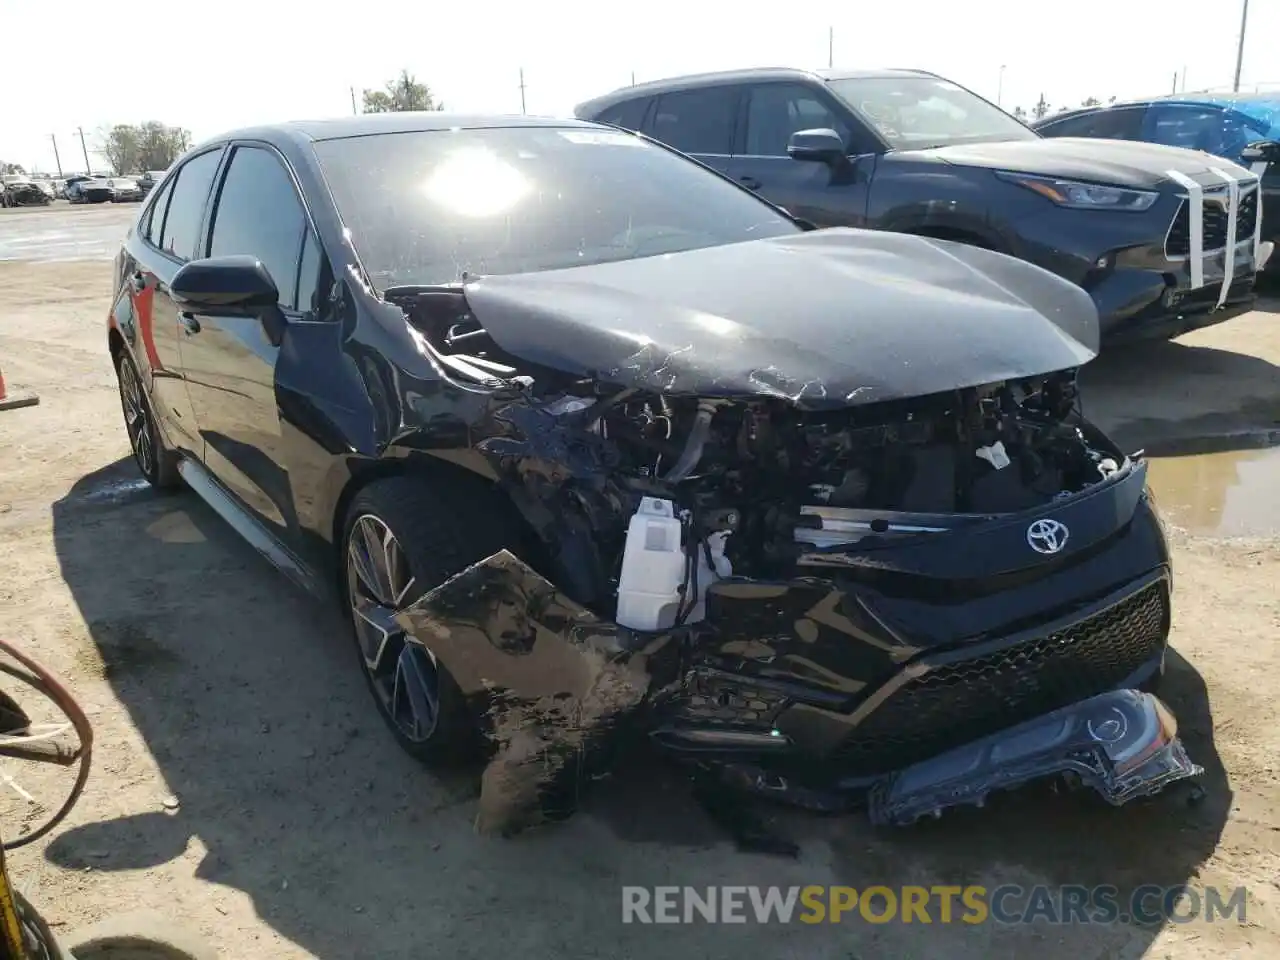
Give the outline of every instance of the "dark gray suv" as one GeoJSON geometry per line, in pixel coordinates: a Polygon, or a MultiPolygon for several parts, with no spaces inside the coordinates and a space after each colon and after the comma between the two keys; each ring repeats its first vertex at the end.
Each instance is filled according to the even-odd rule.
{"type": "Polygon", "coordinates": [[[854,226],[913,233],[973,244],[1020,257],[1071,280],[1090,292],[1100,312],[1104,341],[1169,337],[1230,318],[1251,308],[1255,276],[1273,249],[1259,234],[1258,176],[1228,160],[1174,147],[1108,140],[1046,139],[973,92],[931,73],[903,70],[848,72],[759,69],[676,78],[629,87],[579,105],[576,116],[643,132],[697,159],[816,226],[854,226]]]}

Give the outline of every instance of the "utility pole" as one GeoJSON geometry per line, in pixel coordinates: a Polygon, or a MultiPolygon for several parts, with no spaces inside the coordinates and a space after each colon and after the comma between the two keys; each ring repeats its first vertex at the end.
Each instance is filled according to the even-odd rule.
{"type": "Polygon", "coordinates": [[[634,71],[635,70],[631,71],[631,86],[635,86],[635,73],[634,71]]]}
{"type": "Polygon", "coordinates": [[[999,68],[997,95],[997,105],[1002,106],[1002,98],[1003,78],[1007,65],[1002,64],[999,68]]]}
{"type": "Polygon", "coordinates": [[[1247,24],[1248,6],[1248,0],[1242,0],[1241,26],[1240,30],[1236,64],[1234,77],[1233,90],[1238,93],[1240,87],[1240,80],[1241,76],[1247,24]]]}
{"type": "Polygon", "coordinates": [[[61,165],[56,139],[56,134],[50,134],[51,142],[52,142],[59,179],[63,179],[63,171],[61,165]]]}
{"type": "Polygon", "coordinates": [[[521,109],[522,115],[526,113],[526,101],[525,92],[526,86],[524,81],[523,68],[520,68],[519,73],[520,82],[519,86],[521,95],[521,109]]]}
{"type": "Polygon", "coordinates": [[[358,114],[356,98],[354,86],[350,86],[350,91],[352,111],[353,115],[357,115],[358,114]]]}
{"type": "Polygon", "coordinates": [[[77,132],[82,144],[82,151],[85,164],[85,171],[86,175],[91,175],[91,168],[87,152],[87,148],[82,127],[77,127],[77,132]]]}
{"type": "Polygon", "coordinates": [[[829,29],[829,44],[828,67],[833,69],[834,29],[832,25],[829,29]]]}
{"type": "Polygon", "coordinates": [[[1178,82],[1179,76],[1178,71],[1175,71],[1173,75],[1172,89],[1170,93],[1177,94],[1178,90],[1178,82]]]}

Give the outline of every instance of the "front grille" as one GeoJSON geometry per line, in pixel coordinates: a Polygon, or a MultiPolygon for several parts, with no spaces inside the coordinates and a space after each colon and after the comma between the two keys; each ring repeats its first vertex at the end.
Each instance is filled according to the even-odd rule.
{"type": "MultiPolygon", "coordinates": [[[[1225,248],[1229,216],[1225,190],[1204,194],[1202,209],[1203,252],[1211,252],[1225,248]]],[[[1190,221],[1189,202],[1184,200],[1176,213],[1166,239],[1166,256],[1171,257],[1184,257],[1190,255],[1190,221]]],[[[1258,212],[1258,188],[1254,186],[1240,196],[1236,230],[1236,243],[1251,239],[1255,232],[1258,212]]]]}
{"type": "Polygon", "coordinates": [[[1158,581],[1103,611],[1059,631],[1025,639],[999,651],[938,667],[906,682],[858,725],[838,750],[838,758],[852,776],[883,773],[919,761],[1118,686],[1160,652],[1167,633],[1169,612],[1168,595],[1164,581],[1158,581]]]}

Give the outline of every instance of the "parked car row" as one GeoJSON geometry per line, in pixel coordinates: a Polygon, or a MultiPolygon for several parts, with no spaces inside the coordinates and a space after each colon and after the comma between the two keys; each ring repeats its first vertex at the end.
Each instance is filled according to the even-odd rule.
{"type": "Polygon", "coordinates": [[[0,207],[13,207],[37,205],[47,205],[53,199],[51,190],[47,188],[43,182],[21,174],[6,174],[0,177],[0,207]]]}
{"type": "MultiPolygon", "coordinates": [[[[1230,161],[1171,146],[1109,140],[1047,139],[972,92],[939,76],[920,71],[841,72],[837,71],[753,70],[693,76],[626,87],[578,106],[577,116],[639,131],[667,143],[817,226],[871,227],[957,241],[1020,257],[1071,280],[1089,292],[1099,310],[1103,337],[1109,342],[1169,336],[1228,319],[1251,308],[1256,274],[1268,261],[1275,242],[1262,234],[1259,174],[1230,161]]],[[[1280,171],[1275,144],[1259,148],[1272,160],[1268,171],[1280,171]]],[[[1257,141],[1269,132],[1256,123],[1247,130],[1257,141]]],[[[1268,191],[1275,192],[1274,173],[1267,173],[1268,191]]]]}
{"type": "Polygon", "coordinates": [[[148,171],[138,177],[97,173],[72,175],[62,179],[14,174],[8,174],[0,178],[0,206],[45,205],[55,199],[65,199],[72,203],[136,202],[142,200],[164,175],[164,171],[148,171]]]}
{"type": "Polygon", "coordinates": [[[144,194],[137,179],[132,177],[96,175],[92,176],[68,178],[65,193],[66,199],[73,203],[128,202],[141,200],[144,194]]]}

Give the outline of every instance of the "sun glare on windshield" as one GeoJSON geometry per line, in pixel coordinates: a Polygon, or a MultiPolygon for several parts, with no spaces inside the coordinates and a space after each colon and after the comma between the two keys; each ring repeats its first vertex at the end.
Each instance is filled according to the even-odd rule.
{"type": "Polygon", "coordinates": [[[437,166],[423,186],[425,194],[434,202],[461,216],[473,218],[488,218],[508,211],[531,190],[531,183],[518,170],[488,150],[468,147],[452,153],[437,166]]]}

